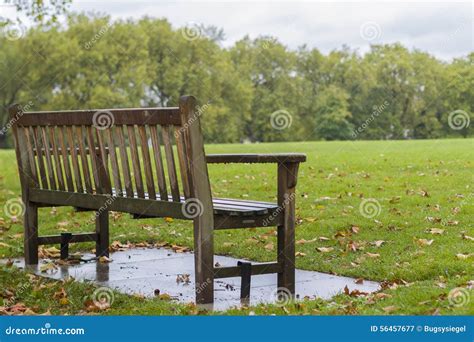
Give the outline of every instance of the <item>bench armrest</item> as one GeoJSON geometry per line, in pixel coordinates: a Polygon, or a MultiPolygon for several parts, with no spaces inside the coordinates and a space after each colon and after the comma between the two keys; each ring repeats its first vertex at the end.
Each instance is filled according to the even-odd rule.
{"type": "Polygon", "coordinates": [[[207,163],[276,163],[280,164],[287,163],[297,163],[306,161],[306,155],[299,153],[277,153],[275,154],[210,154],[206,156],[207,163]]]}

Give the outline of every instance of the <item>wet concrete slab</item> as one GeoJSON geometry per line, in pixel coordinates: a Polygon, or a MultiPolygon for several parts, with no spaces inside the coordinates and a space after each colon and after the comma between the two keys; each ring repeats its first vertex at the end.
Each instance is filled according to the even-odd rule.
{"type": "MultiPolygon", "coordinates": [[[[194,255],[190,253],[177,253],[171,250],[163,248],[136,248],[111,253],[111,263],[102,263],[94,260],[71,265],[59,265],[55,268],[44,272],[44,265],[51,261],[41,260],[39,265],[30,270],[39,275],[55,279],[61,279],[70,276],[78,280],[92,281],[101,286],[106,286],[128,294],[138,294],[148,297],[154,296],[157,289],[162,294],[166,293],[178,301],[185,303],[194,302],[194,255]]],[[[346,285],[350,291],[355,290],[366,292],[376,292],[380,287],[380,283],[369,281],[357,282],[353,278],[338,276],[317,272],[297,269],[296,274],[296,292],[297,298],[319,298],[328,299],[343,291],[346,285]]],[[[240,278],[215,279],[215,301],[214,310],[224,310],[240,305],[240,278]]],[[[264,275],[252,276],[250,305],[277,302],[276,290],[277,286],[277,274],[268,274],[264,275]]],[[[223,266],[236,266],[239,259],[223,256],[215,256],[215,262],[223,266]]],[[[24,261],[20,259],[15,259],[14,264],[19,267],[24,268],[24,261]]],[[[82,259],[93,259],[93,255],[84,255],[82,259]]]]}

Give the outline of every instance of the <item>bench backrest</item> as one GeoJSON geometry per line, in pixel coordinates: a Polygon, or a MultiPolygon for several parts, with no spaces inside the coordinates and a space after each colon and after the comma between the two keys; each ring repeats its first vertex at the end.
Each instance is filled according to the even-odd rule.
{"type": "Polygon", "coordinates": [[[161,108],[114,109],[47,112],[23,112],[20,106],[15,106],[10,109],[10,113],[22,183],[22,187],[85,193],[113,194],[117,196],[145,198],[177,202],[190,198],[197,198],[208,205],[212,203],[200,121],[195,99],[189,95],[180,99],[179,107],[161,108]]]}

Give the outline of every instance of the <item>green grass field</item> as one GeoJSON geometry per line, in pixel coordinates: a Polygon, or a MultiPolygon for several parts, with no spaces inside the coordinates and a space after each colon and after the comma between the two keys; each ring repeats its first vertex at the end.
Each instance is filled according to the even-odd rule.
{"type": "MultiPolygon", "coordinates": [[[[474,140],[456,140],[280,143],[245,145],[207,145],[207,153],[298,152],[307,153],[308,161],[301,166],[297,195],[297,267],[384,282],[384,288],[380,293],[368,296],[340,295],[329,301],[316,300],[289,304],[284,307],[268,306],[229,311],[230,314],[247,314],[251,311],[263,314],[474,314],[474,140]],[[364,210],[370,211],[372,203],[376,215],[370,218],[364,210]]],[[[93,285],[74,282],[55,282],[28,275],[13,268],[1,267],[0,274],[2,288],[15,294],[7,305],[22,303],[36,313],[71,314],[85,313],[83,295],[92,292],[93,285]],[[59,300],[53,295],[63,287],[69,300],[59,300]],[[33,284],[30,291],[18,291],[19,287],[26,282],[33,284]]],[[[268,164],[260,165],[209,165],[214,196],[242,198],[273,201],[276,194],[276,166],[268,164]]],[[[111,241],[132,242],[166,242],[192,247],[192,233],[189,222],[162,219],[132,220],[125,214],[117,214],[111,221],[111,241]]],[[[0,256],[4,258],[22,256],[22,223],[5,215],[3,203],[20,195],[14,151],[0,151],[0,256]]],[[[216,232],[215,245],[216,253],[261,261],[270,261],[276,258],[276,241],[271,228],[216,232]]],[[[101,314],[194,314],[199,311],[192,305],[181,305],[159,298],[147,299],[117,294],[115,303],[101,314]]],[[[93,213],[76,213],[70,208],[54,209],[40,209],[40,234],[49,234],[64,230],[75,232],[94,230],[90,222],[93,213]]],[[[73,250],[84,251],[93,249],[93,244],[75,244],[73,250]]]]}

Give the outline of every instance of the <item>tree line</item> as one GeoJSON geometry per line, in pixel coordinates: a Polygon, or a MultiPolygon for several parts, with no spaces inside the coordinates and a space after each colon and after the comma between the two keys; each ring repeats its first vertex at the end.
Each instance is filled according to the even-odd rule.
{"type": "Polygon", "coordinates": [[[198,25],[175,29],[166,19],[148,18],[112,21],[108,16],[72,14],[65,24],[39,25],[29,29],[19,26],[13,31],[4,28],[0,40],[0,129],[0,147],[10,147],[7,108],[14,103],[27,104],[30,110],[79,109],[148,106],[175,106],[181,94],[192,94],[199,99],[206,143],[319,140],[380,139],[414,139],[474,136],[473,110],[474,52],[446,63],[423,51],[410,50],[400,44],[374,45],[364,54],[344,46],[327,54],[306,46],[290,49],[273,37],[244,38],[229,47],[223,47],[224,33],[215,27],[198,25]]]}

